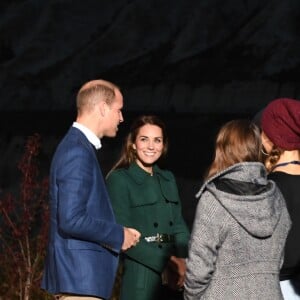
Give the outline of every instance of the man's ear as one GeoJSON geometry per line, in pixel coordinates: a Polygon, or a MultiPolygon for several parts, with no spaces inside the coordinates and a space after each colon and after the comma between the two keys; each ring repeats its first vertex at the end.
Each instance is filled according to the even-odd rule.
{"type": "Polygon", "coordinates": [[[104,117],[108,108],[107,105],[108,104],[104,101],[100,101],[98,105],[98,109],[101,116],[104,117]]]}

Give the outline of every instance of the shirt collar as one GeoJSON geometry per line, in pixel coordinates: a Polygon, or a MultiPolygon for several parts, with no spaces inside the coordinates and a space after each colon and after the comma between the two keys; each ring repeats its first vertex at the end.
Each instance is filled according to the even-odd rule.
{"type": "Polygon", "coordinates": [[[72,126],[77,128],[78,129],[85,135],[88,140],[97,150],[101,148],[101,140],[89,129],[83,125],[77,122],[73,122],[73,124],[72,126]]]}

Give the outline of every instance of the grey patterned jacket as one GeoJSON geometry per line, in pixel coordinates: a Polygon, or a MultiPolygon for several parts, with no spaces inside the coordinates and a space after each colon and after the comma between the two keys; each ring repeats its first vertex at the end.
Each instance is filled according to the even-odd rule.
{"type": "Polygon", "coordinates": [[[221,172],[204,183],[197,195],[200,199],[198,203],[190,241],[184,295],[185,300],[203,299],[220,300],[273,300],[282,299],[279,282],[279,272],[283,259],[284,245],[291,223],[282,194],[273,181],[268,181],[266,171],[263,164],[255,162],[247,162],[237,164],[221,172]]]}

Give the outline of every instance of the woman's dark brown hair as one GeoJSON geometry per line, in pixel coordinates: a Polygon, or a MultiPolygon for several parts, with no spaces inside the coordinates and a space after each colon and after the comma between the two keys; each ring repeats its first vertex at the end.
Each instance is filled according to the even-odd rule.
{"type": "Polygon", "coordinates": [[[163,145],[164,145],[161,157],[159,158],[162,159],[166,155],[168,148],[168,139],[164,122],[158,117],[154,115],[143,115],[136,118],[133,122],[131,126],[130,131],[126,138],[122,148],[120,157],[116,164],[113,167],[111,171],[115,169],[122,168],[128,168],[130,164],[136,160],[136,152],[133,148],[133,145],[136,141],[137,136],[141,127],[148,124],[153,125],[160,127],[162,131],[163,141],[163,145]]]}
{"type": "Polygon", "coordinates": [[[222,126],[217,136],[215,146],[215,155],[212,163],[208,170],[206,178],[210,178],[219,172],[237,163],[244,162],[252,162],[257,161],[262,162],[262,146],[260,132],[259,128],[252,121],[240,119],[238,120],[233,120],[228,122],[222,126]]]}
{"type": "Polygon", "coordinates": [[[280,158],[280,157],[284,151],[282,148],[278,147],[275,145],[273,145],[272,149],[268,155],[265,159],[265,165],[268,172],[272,172],[272,171],[274,167],[277,163],[280,158]]]}

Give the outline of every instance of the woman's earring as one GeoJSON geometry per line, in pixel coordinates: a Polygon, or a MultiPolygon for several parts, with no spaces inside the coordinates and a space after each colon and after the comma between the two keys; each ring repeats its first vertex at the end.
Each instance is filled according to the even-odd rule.
{"type": "Polygon", "coordinates": [[[269,154],[264,150],[264,146],[263,148],[262,146],[261,151],[265,156],[269,156],[269,154]]]}

